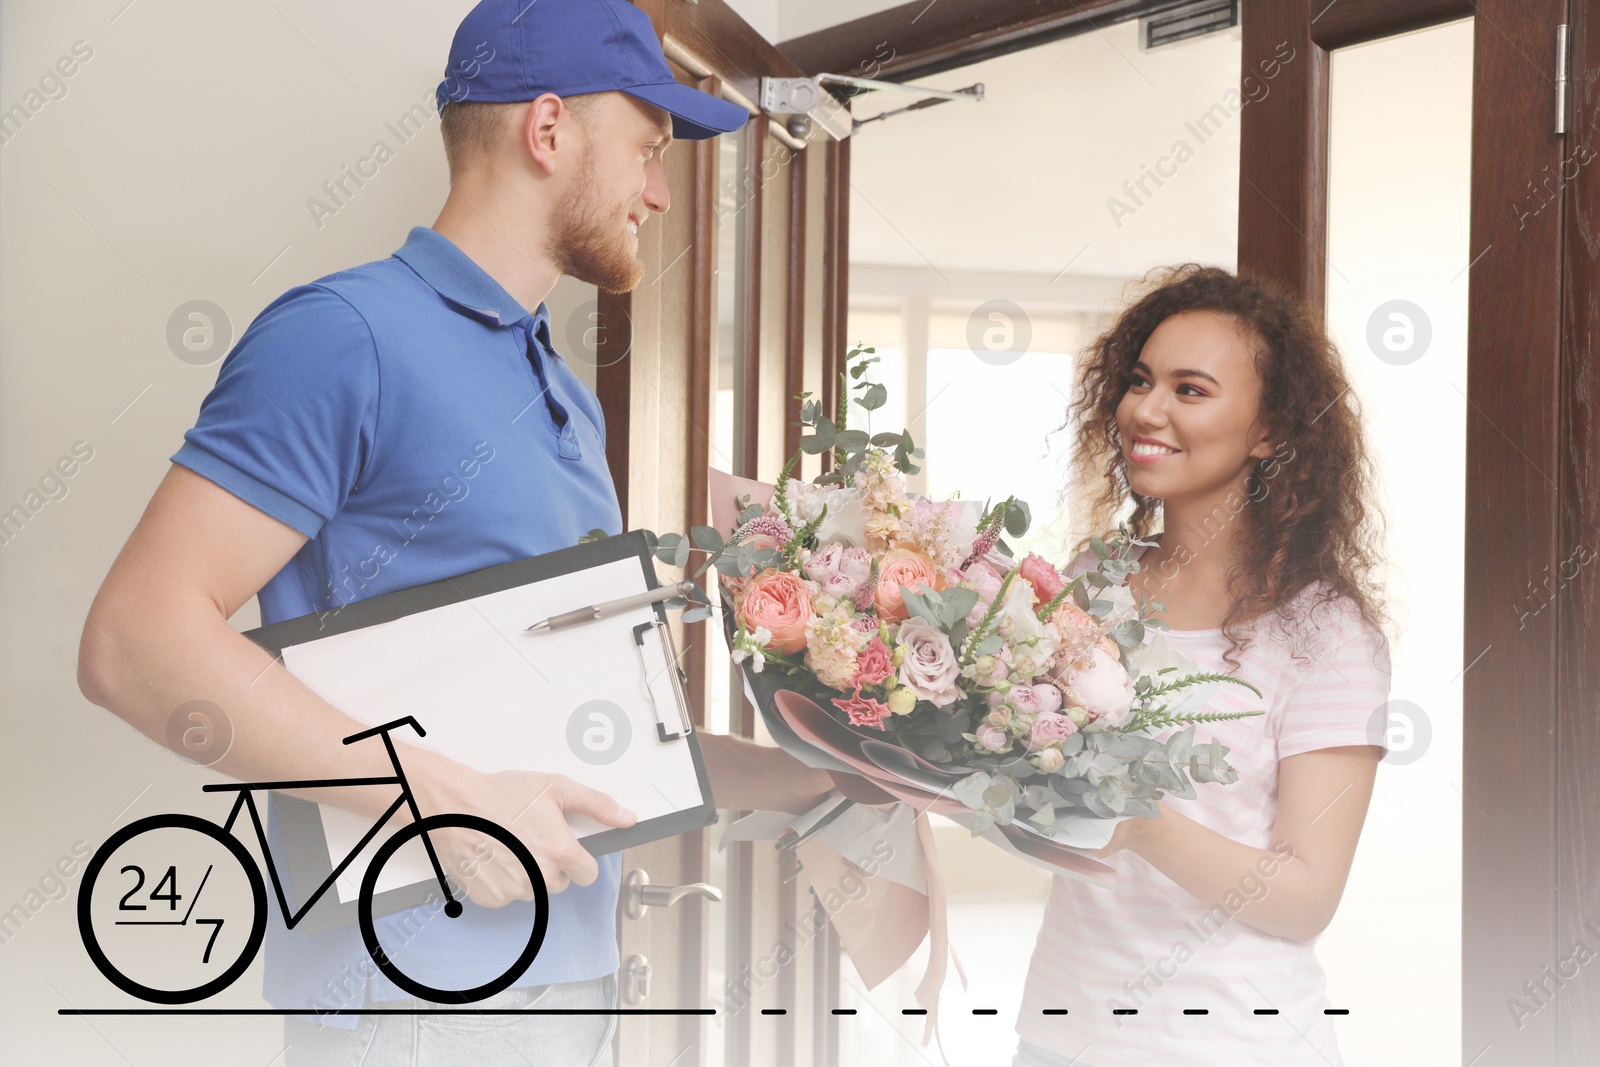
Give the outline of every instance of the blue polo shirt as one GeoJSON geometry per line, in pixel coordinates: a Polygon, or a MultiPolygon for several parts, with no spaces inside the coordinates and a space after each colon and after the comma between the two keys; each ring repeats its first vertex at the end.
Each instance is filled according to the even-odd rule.
{"type": "MultiPolygon", "coordinates": [[[[531,314],[446,237],[418,226],[394,255],[293,288],[263,310],[229,353],[182,446],[171,458],[310,538],[258,594],[263,624],[337,609],[350,602],[573,545],[593,528],[620,534],[621,516],[604,454],[604,422],[598,399],[552,348],[545,305],[531,314]]],[[[407,997],[371,966],[355,924],[317,933],[285,930],[276,917],[268,923],[265,995],[276,1008],[360,1007],[366,976],[375,1000],[407,997]]],[[[493,978],[509,935],[527,929],[530,901],[489,910],[468,903],[461,919],[431,922],[420,908],[394,958],[407,974],[431,986],[464,988],[493,978]]],[[[597,882],[552,895],[546,941],[519,985],[582,980],[614,972],[619,965],[615,923],[621,856],[600,856],[597,882]]],[[[278,824],[274,821],[268,835],[282,865],[278,824]]],[[[330,1016],[329,1024],[355,1026],[355,1016],[330,1016]]]]}

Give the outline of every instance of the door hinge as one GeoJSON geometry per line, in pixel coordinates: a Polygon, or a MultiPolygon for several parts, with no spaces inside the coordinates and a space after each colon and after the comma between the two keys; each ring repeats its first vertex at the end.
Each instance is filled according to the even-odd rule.
{"type": "Polygon", "coordinates": [[[1556,38],[1556,53],[1555,76],[1556,101],[1555,134],[1565,134],[1567,130],[1567,107],[1569,72],[1569,36],[1567,24],[1561,24],[1557,27],[1556,38]]]}

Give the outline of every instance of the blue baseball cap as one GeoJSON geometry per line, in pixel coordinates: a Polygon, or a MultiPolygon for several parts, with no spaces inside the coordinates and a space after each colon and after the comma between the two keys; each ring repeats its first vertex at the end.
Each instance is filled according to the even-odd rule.
{"type": "Polygon", "coordinates": [[[532,100],[548,92],[562,97],[607,91],[621,91],[669,112],[675,139],[704,140],[742,127],[749,116],[743,107],[677,82],[667,63],[648,14],[625,0],[481,0],[462,21],[452,42],[445,79],[436,90],[441,112],[451,101],[516,102],[532,100]]]}

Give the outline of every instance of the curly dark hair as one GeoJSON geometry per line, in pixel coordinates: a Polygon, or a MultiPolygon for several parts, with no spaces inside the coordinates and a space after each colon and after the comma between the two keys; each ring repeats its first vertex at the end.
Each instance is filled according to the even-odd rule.
{"type": "MultiPolygon", "coordinates": [[[[1241,630],[1272,613],[1282,632],[1309,636],[1312,608],[1348,596],[1369,626],[1383,633],[1389,620],[1379,581],[1383,518],[1373,499],[1377,476],[1364,441],[1360,409],[1335,346],[1307,307],[1273,282],[1192,263],[1154,270],[1143,279],[1142,292],[1082,354],[1067,425],[1075,439],[1069,487],[1075,499],[1088,508],[1088,530],[1111,530],[1127,500],[1135,504],[1126,524],[1135,538],[1148,539],[1161,512],[1161,500],[1132,492],[1115,413],[1131,383],[1131,369],[1154,330],[1171,315],[1206,310],[1231,317],[1254,342],[1253,363],[1263,385],[1258,419],[1278,448],[1274,455],[1257,461],[1246,481],[1247,504],[1240,509],[1239,556],[1227,578],[1237,592],[1222,621],[1230,670],[1237,670],[1241,630]],[[1312,598],[1303,611],[1287,611],[1290,603],[1307,590],[1312,598]]],[[[1304,641],[1292,641],[1299,661],[1304,641]]]]}

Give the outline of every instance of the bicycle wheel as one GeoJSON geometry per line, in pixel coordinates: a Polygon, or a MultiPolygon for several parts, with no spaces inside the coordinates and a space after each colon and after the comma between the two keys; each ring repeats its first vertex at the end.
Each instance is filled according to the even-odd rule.
{"type": "Polygon", "coordinates": [[[214,823],[186,814],[165,814],[138,820],[118,830],[98,849],[85,868],[78,898],[79,931],[86,951],[101,973],[122,991],[153,1003],[184,1005],[224,990],[248,968],[263,941],[267,912],[265,885],[258,866],[240,841],[214,823]],[[119,883],[100,877],[115,858],[119,883]]]}
{"type": "MultiPolygon", "coordinates": [[[[548,923],[548,894],[539,865],[521,841],[511,832],[483,818],[464,814],[439,814],[409,824],[387,839],[378,849],[364,875],[358,905],[359,924],[366,949],[381,972],[398,987],[424,1000],[453,1003],[467,1003],[488,997],[507,988],[528,968],[542,946],[548,923]],[[444,989],[432,987],[406,974],[389,957],[379,939],[372,908],[378,881],[385,866],[411,838],[448,828],[467,829],[491,838],[522,864],[534,891],[533,917],[525,945],[519,933],[512,948],[519,950],[515,960],[493,979],[467,989],[444,989]]],[[[464,913],[447,905],[439,913],[446,922],[458,919],[464,913]]],[[[466,894],[452,891],[458,899],[466,894]]]]}

